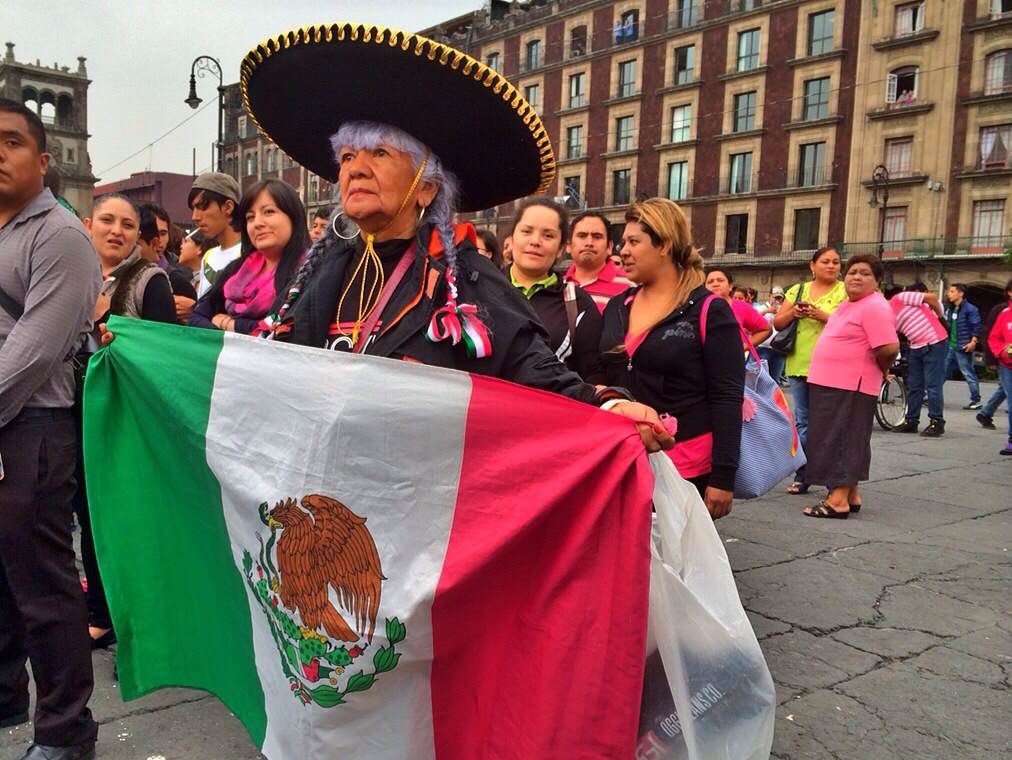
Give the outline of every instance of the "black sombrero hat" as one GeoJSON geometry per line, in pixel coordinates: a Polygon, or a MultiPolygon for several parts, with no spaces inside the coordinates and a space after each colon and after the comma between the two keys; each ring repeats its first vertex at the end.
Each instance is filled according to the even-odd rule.
{"type": "Polygon", "coordinates": [[[345,121],[363,120],[392,124],[428,145],[460,182],[460,211],[474,211],[489,208],[526,195],[547,192],[555,176],[555,160],[549,137],[535,110],[508,80],[477,60],[453,48],[415,34],[379,27],[345,23],[304,26],[265,40],[250,50],[242,61],[240,82],[245,108],[263,132],[296,162],[333,183],[338,176],[329,139],[345,121]],[[321,79],[330,86],[321,90],[321,79]]]}

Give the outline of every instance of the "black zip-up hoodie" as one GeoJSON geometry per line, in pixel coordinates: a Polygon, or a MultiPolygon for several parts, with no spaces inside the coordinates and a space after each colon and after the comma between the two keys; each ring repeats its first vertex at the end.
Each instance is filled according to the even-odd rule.
{"type": "Polygon", "coordinates": [[[712,299],[708,311],[704,346],[698,329],[703,301],[710,293],[701,285],[690,293],[687,301],[653,326],[631,358],[625,350],[630,298],[635,288],[613,297],[604,311],[601,350],[608,384],[626,387],[638,401],[677,418],[676,443],[710,432],[713,436],[712,469],[708,485],[732,491],[739,459],[744,383],[744,362],[739,327],[728,304],[721,298],[712,299]]]}
{"type": "Polygon", "coordinates": [[[564,293],[565,284],[560,277],[556,282],[533,293],[528,300],[548,334],[549,346],[570,369],[576,372],[587,382],[601,384],[605,383],[599,348],[602,325],[600,314],[590,295],[579,286],[575,287],[576,299],[576,322],[575,337],[570,335],[570,328],[565,306],[564,293]]]}

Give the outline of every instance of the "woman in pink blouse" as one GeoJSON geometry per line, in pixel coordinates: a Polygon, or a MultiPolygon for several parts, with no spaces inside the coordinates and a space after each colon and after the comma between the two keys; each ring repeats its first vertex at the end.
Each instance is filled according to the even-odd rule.
{"type": "MultiPolygon", "coordinates": [[[[733,284],[733,278],[730,273],[718,268],[711,268],[707,272],[705,287],[712,293],[722,298],[730,305],[735,318],[748,338],[752,345],[756,346],[763,342],[771,333],[772,329],[765,319],[745,300],[731,298],[731,288],[733,284]]],[[[744,350],[748,350],[748,345],[743,345],[744,350]]]]}
{"type": "Polygon", "coordinates": [[[814,347],[808,376],[809,392],[809,416],[807,446],[807,482],[827,484],[830,490],[828,496],[803,512],[810,517],[845,519],[862,506],[858,483],[868,479],[871,457],[870,441],[875,407],[883,375],[893,363],[899,348],[893,311],[878,289],[883,273],[882,263],[875,255],[853,255],[844,266],[844,285],[847,297],[830,316],[814,347]]]}

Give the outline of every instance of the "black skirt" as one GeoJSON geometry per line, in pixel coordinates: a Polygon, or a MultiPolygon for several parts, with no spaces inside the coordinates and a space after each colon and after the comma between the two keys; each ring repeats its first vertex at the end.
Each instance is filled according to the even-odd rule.
{"type": "Polygon", "coordinates": [[[817,385],[809,382],[809,409],[806,451],[807,458],[806,481],[835,487],[868,480],[871,460],[871,436],[877,398],[864,393],[817,385]]]}

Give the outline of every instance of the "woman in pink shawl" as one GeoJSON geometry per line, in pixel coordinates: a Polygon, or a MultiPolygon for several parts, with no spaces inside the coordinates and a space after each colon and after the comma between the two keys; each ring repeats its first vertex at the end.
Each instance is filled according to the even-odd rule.
{"type": "Polygon", "coordinates": [[[224,330],[247,334],[255,332],[260,322],[270,311],[277,294],[286,294],[288,283],[311,244],[307,231],[305,209],[294,189],[280,180],[268,179],[254,184],[244,194],[239,204],[238,213],[245,223],[241,231],[242,256],[224,269],[213,287],[196,303],[188,320],[190,326],[224,330]]]}

